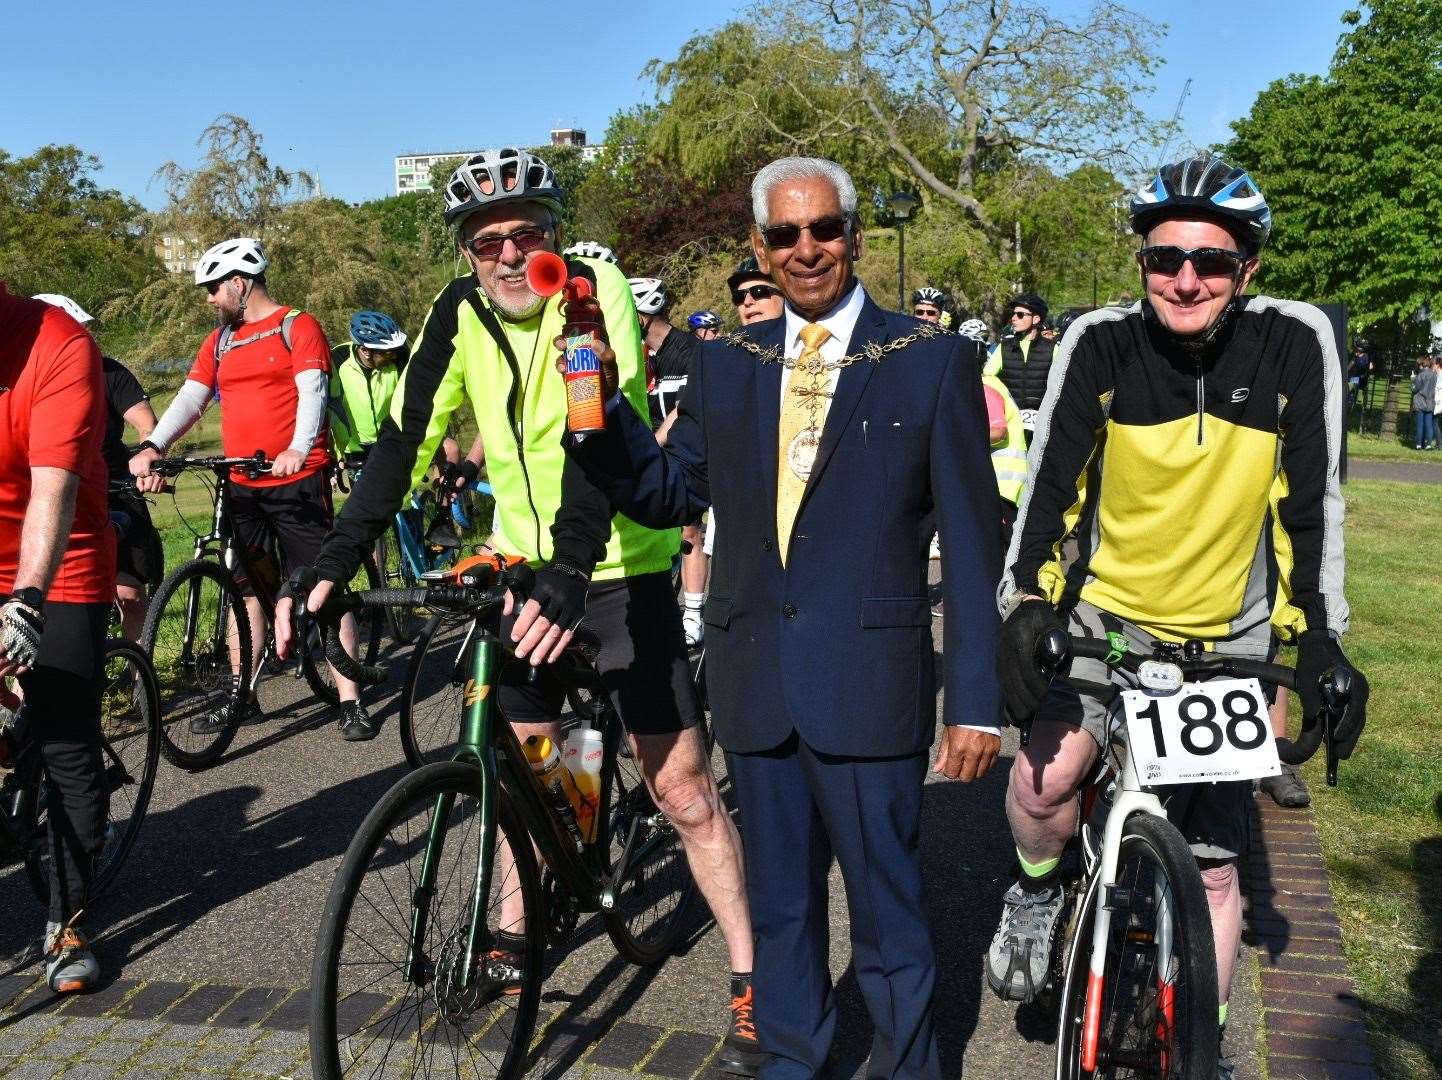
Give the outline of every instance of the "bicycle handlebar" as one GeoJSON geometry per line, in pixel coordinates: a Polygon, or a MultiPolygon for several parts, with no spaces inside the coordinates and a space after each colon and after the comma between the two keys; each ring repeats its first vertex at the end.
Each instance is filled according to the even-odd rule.
{"type": "MultiPolygon", "coordinates": [[[[1180,667],[1186,682],[1216,675],[1257,679],[1261,682],[1296,690],[1296,670],[1264,661],[1215,654],[1171,656],[1151,656],[1128,652],[1118,653],[1102,639],[1073,637],[1054,629],[1038,642],[1038,663],[1054,677],[1064,675],[1074,655],[1101,661],[1111,668],[1118,668],[1136,674],[1144,661],[1156,658],[1180,667]]],[[[1337,764],[1332,735],[1334,725],[1345,712],[1353,691],[1350,672],[1331,670],[1323,674],[1321,689],[1325,706],[1320,715],[1303,718],[1303,727],[1296,741],[1278,735],[1275,740],[1281,761],[1296,766],[1310,759],[1325,742],[1327,749],[1327,776],[1329,785],[1335,787],[1337,764]]],[[[1069,686],[1109,702],[1119,693],[1117,686],[1067,678],[1069,686]]]]}
{"type": "Polygon", "coordinates": [[[167,475],[176,475],[189,469],[208,469],[221,475],[233,469],[241,469],[249,479],[255,480],[261,473],[269,471],[273,463],[259,449],[252,457],[227,457],[221,456],[199,457],[161,458],[152,463],[151,472],[167,475]]]}

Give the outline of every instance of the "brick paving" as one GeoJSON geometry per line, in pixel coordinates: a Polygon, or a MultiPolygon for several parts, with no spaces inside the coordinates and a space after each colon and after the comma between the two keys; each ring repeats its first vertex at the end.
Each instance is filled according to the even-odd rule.
{"type": "Polygon", "coordinates": [[[1253,847],[1244,871],[1250,937],[1258,948],[1268,1076],[1274,1080],[1371,1080],[1376,1076],[1361,1005],[1355,995],[1342,950],[1342,935],[1310,810],[1284,810],[1263,796],[1257,800],[1253,847]]]}

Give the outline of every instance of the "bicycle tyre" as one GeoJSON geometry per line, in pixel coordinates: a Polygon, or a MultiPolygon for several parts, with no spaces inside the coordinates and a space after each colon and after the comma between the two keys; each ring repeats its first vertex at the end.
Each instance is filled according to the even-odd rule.
{"type": "MultiPolygon", "coordinates": [[[[1120,1051],[1118,1034],[1126,1035],[1128,1024],[1115,1008],[1123,948],[1109,947],[1104,974],[1104,1010],[1101,1017],[1101,1044],[1096,1071],[1086,1071],[1082,1064],[1082,1035],[1088,988],[1093,920],[1100,896],[1099,880],[1093,877],[1083,898],[1076,931],[1069,944],[1059,1014],[1056,1075],[1059,1080],[1091,1080],[1097,1078],[1158,1076],[1171,1080],[1216,1080],[1218,1045],[1216,964],[1209,910],[1196,861],[1180,832],[1168,820],[1149,814],[1135,814],[1125,825],[1118,864],[1118,884],[1122,884],[1128,870],[1138,858],[1150,861],[1169,885],[1173,908],[1174,954],[1178,960],[1171,1010],[1173,1035],[1168,1048],[1147,1047],[1126,1053],[1148,1057],[1153,1050],[1158,1054],[1157,1069],[1143,1073],[1135,1063],[1110,1064],[1109,1058],[1120,1051]]],[[[1112,940],[1135,929],[1124,911],[1112,911],[1112,940]]],[[[1147,1041],[1154,1044],[1158,1025],[1152,1017],[1133,1025],[1149,1033],[1147,1041]]]]}
{"type": "Polygon", "coordinates": [[[468,624],[433,615],[424,626],[412,649],[401,694],[399,718],[400,739],[406,761],[413,770],[438,761],[450,760],[460,735],[464,679],[469,670],[466,657],[459,652],[468,624]]]}
{"type": "MultiPolygon", "coordinates": [[[[301,651],[301,667],[305,680],[317,698],[332,707],[337,706],[340,700],[324,652],[318,628],[312,623],[309,628],[305,646],[301,651]]],[[[373,664],[378,653],[385,620],[383,612],[375,608],[365,608],[356,614],[358,642],[361,647],[360,661],[368,665],[373,664]]],[[[380,587],[380,578],[373,555],[367,553],[356,576],[362,580],[351,579],[353,588],[372,590],[380,587]]]]}
{"type": "Polygon", "coordinates": [[[251,630],[245,604],[231,575],[219,563],[196,559],[173,570],[161,583],[149,605],[140,643],[159,686],[160,752],[171,764],[194,773],[213,766],[227,750],[239,727],[241,694],[246,693],[252,679],[251,630]],[[179,627],[175,621],[177,613],[166,610],[183,588],[193,589],[197,604],[207,604],[198,616],[207,622],[213,614],[217,634],[202,641],[201,630],[186,627],[187,617],[182,607],[179,627]],[[201,734],[190,731],[190,720],[221,706],[229,706],[229,721],[216,733],[201,734]],[[239,635],[240,673],[232,671],[228,640],[220,641],[231,624],[239,635]],[[212,609],[201,593],[207,580],[220,591],[212,609]],[[178,658],[169,654],[178,628],[180,634],[178,658]],[[157,659],[157,646],[165,648],[165,655],[157,659]]]}
{"type": "MultiPolygon", "coordinates": [[[[161,741],[158,686],[146,655],[138,645],[122,639],[111,639],[106,642],[104,680],[101,698],[102,758],[109,801],[104,847],[98,859],[87,903],[95,901],[115,879],[135,843],[146,814],[158,768],[161,741]],[[116,828],[116,794],[126,792],[127,811],[121,824],[116,828]],[[131,703],[135,716],[119,706],[123,700],[131,703]]],[[[27,852],[26,867],[32,887],[43,906],[49,903],[48,842],[27,852]]]]}
{"type": "Polygon", "coordinates": [[[602,911],[603,923],[617,951],[629,961],[640,966],[653,966],[670,957],[684,929],[697,889],[676,829],[659,811],[643,781],[640,763],[633,755],[619,753],[624,730],[619,716],[612,711],[605,731],[599,819],[607,830],[608,869],[613,869],[623,850],[632,820],[639,821],[636,846],[647,845],[654,856],[636,862],[626,880],[618,884],[614,907],[602,911]],[[669,898],[673,900],[648,922],[647,913],[669,898]]]}
{"type": "MultiPolygon", "coordinates": [[[[392,524],[375,542],[374,561],[381,578],[381,588],[411,589],[416,587],[417,581],[406,559],[395,533],[396,526],[392,524]]],[[[400,644],[412,644],[425,627],[426,621],[418,609],[389,607],[385,611],[385,620],[393,640],[400,644]]]]}
{"type": "MultiPolygon", "coordinates": [[[[409,911],[400,909],[400,901],[415,902],[414,874],[408,890],[402,878],[398,894],[387,884],[374,901],[362,891],[368,867],[377,860],[380,879],[390,859],[403,859],[407,848],[423,859],[427,827],[406,832],[409,843],[391,849],[386,842],[409,809],[433,807],[442,796],[453,798],[452,811],[477,792],[480,772],[475,764],[450,761],[432,764],[402,777],[370,811],[350,844],[329,893],[317,935],[311,982],[310,1037],[312,1067],[320,1080],[338,1080],[380,1040],[374,1040],[343,1069],[342,1049],[349,1058],[356,1049],[353,1037],[383,1021],[362,1022],[384,1009],[395,1017],[403,1016],[414,991],[414,1018],[404,1024],[405,1030],[444,1035],[444,1064],[454,1061],[452,1039],[459,1037],[469,1050],[473,1042],[466,1026],[492,1044],[505,1015],[476,1017],[474,1011],[459,1015],[454,998],[445,997],[449,1015],[440,1006],[446,972],[438,961],[446,945],[433,940],[439,920],[436,898],[450,895],[454,872],[442,883],[445,870],[439,870],[427,941],[428,985],[418,987],[397,970],[390,986],[380,986],[387,976],[360,975],[367,993],[386,999],[366,1012],[361,1001],[348,1011],[360,1027],[341,1038],[340,1004],[362,991],[338,999],[342,969],[359,965],[344,959],[348,931],[363,943],[366,967],[382,966],[387,957],[350,925],[374,910],[388,928],[396,931],[396,946],[403,958],[409,941],[409,911]],[[395,906],[399,919],[384,914],[376,902],[395,906]],[[405,988],[399,1005],[394,1003],[399,986],[405,988]]],[[[492,996],[480,1005],[515,1005],[496,1077],[507,1078],[523,1074],[540,1000],[545,932],[544,906],[533,847],[502,792],[497,794],[497,837],[506,836],[513,852],[525,918],[527,944],[519,994],[492,996]]],[[[460,872],[461,884],[474,889],[474,864],[460,872]]],[[[453,846],[455,823],[448,827],[446,846],[453,846]]],[[[465,859],[463,837],[459,860],[465,859]]]]}

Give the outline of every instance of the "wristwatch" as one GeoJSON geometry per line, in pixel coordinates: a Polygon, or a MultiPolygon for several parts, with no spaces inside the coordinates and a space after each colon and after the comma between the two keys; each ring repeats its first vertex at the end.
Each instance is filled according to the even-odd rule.
{"type": "Polygon", "coordinates": [[[134,452],[138,453],[146,449],[154,450],[157,454],[164,454],[164,450],[153,442],[147,439],[139,443],[136,447],[134,452]]]}
{"type": "Polygon", "coordinates": [[[42,611],[44,603],[44,593],[38,588],[34,586],[16,590],[11,594],[11,598],[22,603],[36,611],[42,611]]]}

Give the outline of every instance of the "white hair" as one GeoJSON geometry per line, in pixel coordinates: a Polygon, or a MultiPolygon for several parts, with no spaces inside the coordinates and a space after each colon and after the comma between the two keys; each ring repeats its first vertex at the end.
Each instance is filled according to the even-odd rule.
{"type": "Polygon", "coordinates": [[[831,160],[812,157],[784,157],[771,162],[758,171],[753,180],[751,189],[753,216],[758,227],[764,229],[769,225],[769,194],[778,183],[820,177],[830,182],[837,193],[842,211],[849,216],[856,212],[857,196],[853,180],[842,166],[831,160]]]}

